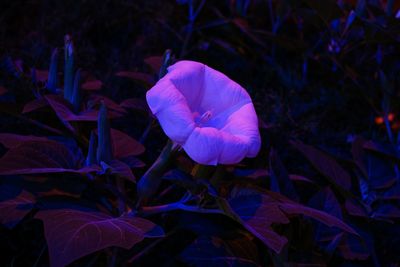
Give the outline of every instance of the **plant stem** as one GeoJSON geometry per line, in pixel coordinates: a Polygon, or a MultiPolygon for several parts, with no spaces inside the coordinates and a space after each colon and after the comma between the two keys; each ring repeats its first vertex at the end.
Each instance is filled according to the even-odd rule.
{"type": "Polygon", "coordinates": [[[191,38],[193,31],[195,19],[196,19],[203,7],[205,3],[205,0],[202,0],[196,10],[194,10],[194,7],[193,0],[189,0],[188,2],[189,10],[189,22],[187,26],[187,30],[182,48],[179,58],[183,58],[184,57],[186,53],[187,47],[191,38]]]}
{"type": "Polygon", "coordinates": [[[45,243],[42,248],[39,254],[39,255],[36,260],[32,267],[34,267],[38,266],[38,264],[40,260],[40,259],[47,247],[47,243],[45,243]]]}
{"type": "Polygon", "coordinates": [[[156,193],[161,182],[162,176],[167,169],[170,163],[173,156],[177,150],[176,148],[173,148],[173,143],[169,140],[163,149],[159,156],[150,168],[146,172],[141,178],[137,184],[137,188],[138,198],[137,207],[139,207],[156,193]]]}

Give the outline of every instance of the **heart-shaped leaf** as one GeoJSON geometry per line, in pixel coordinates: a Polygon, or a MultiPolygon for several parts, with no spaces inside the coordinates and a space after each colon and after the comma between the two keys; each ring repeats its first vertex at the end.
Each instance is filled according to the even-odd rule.
{"type": "Polygon", "coordinates": [[[25,105],[22,111],[23,115],[24,113],[28,113],[36,110],[40,108],[44,107],[48,105],[48,101],[44,98],[40,98],[31,101],[26,104],[25,105]]]}
{"type": "Polygon", "coordinates": [[[99,80],[94,80],[92,81],[87,81],[81,85],[81,88],[84,90],[100,90],[102,87],[103,83],[99,80]]]}
{"type": "Polygon", "coordinates": [[[113,147],[114,156],[117,158],[122,158],[130,156],[136,156],[141,154],[145,151],[145,147],[140,143],[133,138],[126,134],[120,131],[115,129],[111,129],[111,135],[113,147]]]}
{"type": "Polygon", "coordinates": [[[138,81],[142,83],[146,86],[152,86],[154,83],[154,77],[146,73],[129,71],[120,71],[115,74],[116,76],[121,77],[128,78],[133,80],[138,81]]]}
{"type": "Polygon", "coordinates": [[[16,147],[22,143],[32,141],[43,141],[45,142],[50,140],[45,137],[41,137],[29,135],[28,136],[22,135],[13,134],[9,133],[0,133],[0,143],[4,145],[7,148],[11,148],[16,147]]]}
{"type": "Polygon", "coordinates": [[[347,232],[358,235],[352,228],[340,220],[333,216],[324,212],[304,206],[288,199],[280,194],[268,191],[261,193],[252,189],[238,189],[233,191],[231,196],[228,202],[231,210],[237,215],[236,219],[243,224],[244,227],[277,253],[280,252],[288,240],[284,237],[276,233],[272,228],[272,224],[284,224],[289,223],[288,216],[295,215],[304,215],[317,220],[329,226],[336,227],[347,232]]]}
{"type": "Polygon", "coordinates": [[[162,237],[164,235],[162,229],[150,221],[142,218],[123,216],[115,218],[103,213],[95,212],[89,212],[67,209],[61,210],[47,210],[38,212],[36,218],[40,219],[44,222],[45,235],[49,249],[50,263],[50,267],[62,267],[88,254],[113,246],[129,249],[134,245],[146,238],[162,237]]]}
{"type": "Polygon", "coordinates": [[[333,183],[340,185],[346,189],[350,189],[351,185],[351,177],[346,170],[345,170],[331,157],[325,153],[311,146],[305,144],[301,142],[297,141],[298,142],[291,142],[293,146],[303,154],[313,165],[318,171],[326,177],[333,183]]]}
{"type": "MultiPolygon", "coordinates": [[[[78,113],[74,113],[72,105],[63,98],[59,96],[47,95],[45,97],[52,108],[56,113],[56,114],[68,129],[73,129],[69,122],[72,121],[97,121],[98,117],[98,110],[90,109],[84,110],[78,113]]],[[[122,116],[119,112],[122,108],[117,104],[119,111],[118,112],[112,111],[108,112],[108,118],[116,118],[122,116]]]]}

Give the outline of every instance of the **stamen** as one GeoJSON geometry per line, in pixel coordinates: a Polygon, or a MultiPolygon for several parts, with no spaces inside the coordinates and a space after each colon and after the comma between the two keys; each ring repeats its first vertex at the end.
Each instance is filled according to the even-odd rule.
{"type": "Polygon", "coordinates": [[[205,112],[200,117],[199,119],[198,117],[197,124],[200,126],[206,123],[210,120],[212,116],[212,112],[211,111],[207,111],[205,112]]]}

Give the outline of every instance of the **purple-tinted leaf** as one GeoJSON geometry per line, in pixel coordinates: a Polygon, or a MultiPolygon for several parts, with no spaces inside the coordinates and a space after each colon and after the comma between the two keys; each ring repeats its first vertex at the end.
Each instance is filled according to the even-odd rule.
{"type": "Polygon", "coordinates": [[[12,148],[16,147],[21,144],[25,142],[36,141],[43,141],[45,142],[50,140],[45,137],[41,137],[29,135],[29,136],[13,134],[9,133],[0,133],[0,143],[6,147],[7,148],[12,148]]]}
{"type": "Polygon", "coordinates": [[[140,143],[128,135],[120,131],[115,129],[111,129],[111,136],[113,147],[113,151],[116,158],[123,158],[129,156],[136,156],[141,154],[145,151],[145,147],[140,143]]]}
{"type": "Polygon", "coordinates": [[[66,116],[66,121],[96,121],[98,117],[98,110],[85,110],[81,112],[80,112],[76,115],[72,113],[67,117],[66,116]]]}
{"type": "Polygon", "coordinates": [[[363,143],[363,148],[365,149],[393,159],[399,160],[399,156],[398,158],[395,148],[391,145],[387,144],[380,144],[380,143],[369,140],[363,143]]]}
{"type": "Polygon", "coordinates": [[[35,197],[28,192],[15,187],[7,186],[0,186],[0,223],[10,229],[17,225],[20,220],[27,214],[31,211],[35,202],[35,197]]]}
{"type": "Polygon", "coordinates": [[[129,157],[120,158],[119,160],[123,162],[129,166],[131,168],[141,168],[146,166],[146,164],[142,161],[134,156],[127,156],[129,157]]]}
{"type": "Polygon", "coordinates": [[[147,86],[152,86],[154,83],[155,82],[153,76],[146,73],[139,72],[125,71],[121,71],[115,74],[115,75],[119,77],[129,78],[130,79],[141,82],[142,83],[147,86]]]}
{"type": "Polygon", "coordinates": [[[311,180],[303,176],[295,174],[290,174],[289,177],[292,181],[299,181],[313,184],[315,183],[311,180]]]}
{"type": "Polygon", "coordinates": [[[224,267],[237,266],[250,267],[259,266],[254,262],[247,259],[237,257],[231,252],[229,247],[224,240],[217,237],[202,236],[197,239],[180,254],[180,256],[183,260],[183,261],[191,266],[196,266],[200,267],[207,266],[219,266],[224,267]]]}
{"type": "Polygon", "coordinates": [[[130,109],[141,110],[147,112],[149,112],[149,108],[147,104],[143,99],[135,98],[130,98],[121,102],[120,105],[123,108],[130,109]]]}
{"type": "Polygon", "coordinates": [[[46,141],[27,141],[18,146],[11,148],[0,160],[0,174],[4,175],[7,174],[27,174],[40,173],[63,172],[78,172],[76,173],[92,170],[89,168],[78,170],[77,167],[80,159],[76,157],[76,155],[72,154],[70,150],[58,142],[48,140],[46,141]]]}
{"type": "Polygon", "coordinates": [[[74,193],[61,190],[57,188],[53,188],[47,191],[41,192],[40,193],[39,191],[38,196],[43,198],[44,197],[51,197],[58,196],[56,197],[63,196],[79,199],[81,196],[81,194],[79,193],[74,193]]]}
{"type": "Polygon", "coordinates": [[[336,227],[349,233],[356,235],[359,235],[352,228],[339,219],[335,217],[324,212],[294,203],[283,203],[279,205],[282,210],[282,211],[289,215],[304,215],[312,218],[332,227],[336,227]]]}
{"type": "Polygon", "coordinates": [[[69,103],[64,99],[60,96],[50,95],[46,95],[45,98],[51,107],[55,112],[57,116],[67,129],[68,129],[72,132],[75,132],[75,130],[72,126],[68,121],[68,117],[69,118],[75,115],[73,114],[72,109],[71,104],[69,103]]]}
{"type": "Polygon", "coordinates": [[[351,177],[333,158],[329,156],[325,153],[311,146],[303,144],[303,143],[298,141],[296,142],[292,142],[292,145],[302,153],[313,165],[319,172],[329,179],[334,183],[341,185],[344,189],[350,189],[351,183],[351,177]]]}
{"type": "Polygon", "coordinates": [[[1,86],[0,87],[0,96],[6,94],[8,91],[5,87],[1,86]]]}
{"type": "Polygon", "coordinates": [[[238,177],[244,177],[253,179],[257,179],[259,178],[268,176],[269,174],[268,170],[264,169],[240,169],[236,168],[234,171],[234,175],[238,177]]]}
{"type": "Polygon", "coordinates": [[[358,203],[354,200],[350,199],[346,199],[345,206],[345,207],[347,211],[350,215],[358,217],[362,217],[367,218],[368,216],[368,214],[366,208],[361,205],[363,204],[358,203]]]}
{"type": "Polygon", "coordinates": [[[144,59],[144,62],[151,67],[154,72],[157,73],[160,69],[163,63],[163,57],[161,56],[152,56],[144,59]]]}
{"type": "Polygon", "coordinates": [[[232,211],[238,216],[240,221],[246,229],[252,233],[262,241],[269,247],[278,253],[282,250],[283,246],[287,243],[287,239],[273,231],[270,225],[275,224],[289,223],[288,215],[303,215],[308,216],[329,226],[333,226],[350,233],[358,235],[353,229],[339,219],[322,211],[310,208],[294,202],[279,194],[271,192],[260,193],[251,189],[241,189],[238,191],[233,191],[232,195],[228,202],[232,211]]]}
{"type": "Polygon", "coordinates": [[[86,82],[82,84],[81,88],[84,90],[99,90],[101,89],[103,85],[102,81],[98,80],[93,80],[91,81],[86,81],[86,82]]]}
{"type": "MultiPolygon", "coordinates": [[[[73,108],[72,105],[59,96],[50,96],[45,96],[45,97],[50,105],[56,113],[59,118],[69,129],[73,129],[69,122],[72,121],[97,121],[99,112],[98,110],[85,110],[78,113],[72,112],[73,108]]],[[[109,119],[119,117],[122,115],[119,112],[112,111],[108,112],[109,119]]]]}
{"type": "Polygon", "coordinates": [[[162,229],[144,218],[123,216],[114,218],[106,214],[95,212],[86,212],[75,210],[65,209],[63,210],[49,210],[37,212],[39,213],[35,216],[44,222],[45,235],[49,249],[50,263],[51,267],[62,267],[84,256],[111,246],[121,247],[125,249],[129,249],[134,245],[140,242],[145,238],[163,237],[163,233],[162,229]]]}
{"type": "Polygon", "coordinates": [[[40,108],[44,107],[48,105],[48,101],[44,98],[40,98],[31,101],[26,104],[25,105],[22,112],[24,115],[24,113],[28,113],[36,110],[40,108]]]}
{"type": "Polygon", "coordinates": [[[109,98],[99,95],[91,95],[89,100],[88,103],[88,110],[92,109],[96,105],[100,106],[103,102],[109,111],[108,117],[112,118],[114,117],[118,117],[117,115],[121,116],[121,115],[126,113],[126,110],[118,104],[109,98]]]}
{"type": "Polygon", "coordinates": [[[49,72],[46,70],[41,70],[35,69],[35,73],[36,81],[41,82],[46,82],[48,78],[49,72]]]}

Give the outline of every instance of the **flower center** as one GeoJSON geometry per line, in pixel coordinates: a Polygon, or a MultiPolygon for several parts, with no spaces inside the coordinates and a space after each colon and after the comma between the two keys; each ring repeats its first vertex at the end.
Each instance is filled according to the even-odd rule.
{"type": "Polygon", "coordinates": [[[197,117],[196,122],[196,123],[198,126],[202,126],[208,122],[211,118],[212,117],[212,113],[211,111],[207,111],[205,112],[199,117],[197,117]]]}

